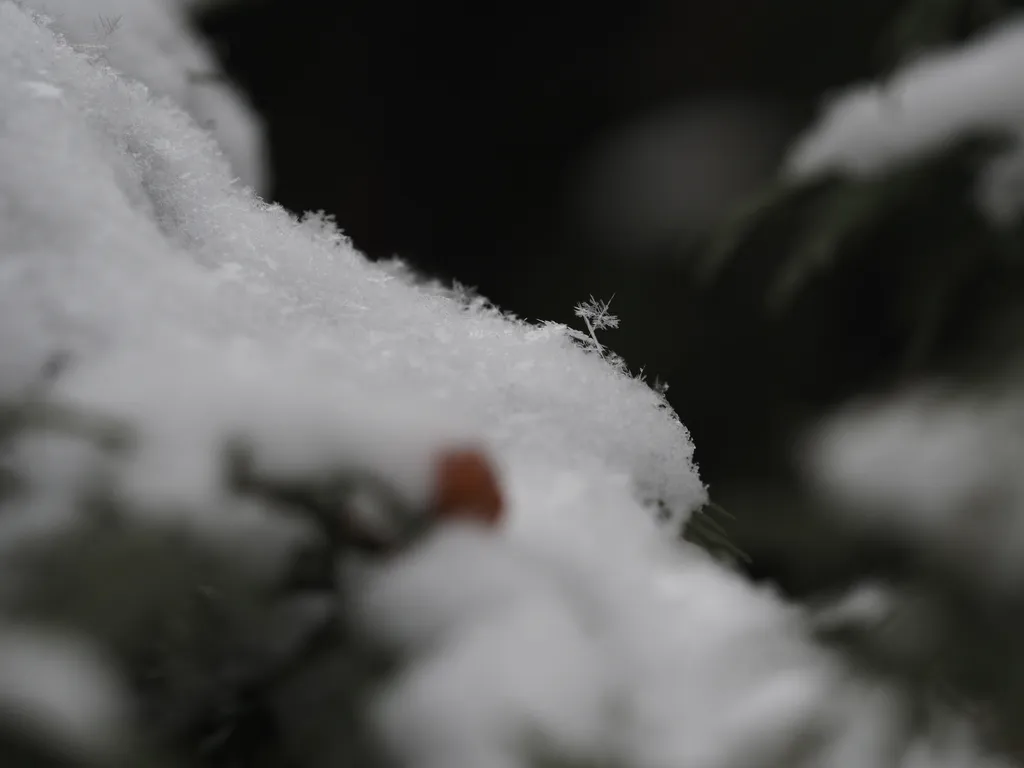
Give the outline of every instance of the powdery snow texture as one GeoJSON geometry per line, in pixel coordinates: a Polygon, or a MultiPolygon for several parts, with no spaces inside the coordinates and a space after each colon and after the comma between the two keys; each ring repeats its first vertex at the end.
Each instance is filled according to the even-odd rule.
{"type": "Polygon", "coordinates": [[[85,54],[105,63],[121,73],[146,85],[155,97],[168,99],[190,113],[194,119],[213,133],[239,180],[259,193],[269,192],[269,172],[263,128],[254,111],[241,95],[227,82],[213,53],[206,44],[191,33],[186,15],[188,3],[183,0],[20,0],[23,6],[50,17],[54,29],[85,54]]]}

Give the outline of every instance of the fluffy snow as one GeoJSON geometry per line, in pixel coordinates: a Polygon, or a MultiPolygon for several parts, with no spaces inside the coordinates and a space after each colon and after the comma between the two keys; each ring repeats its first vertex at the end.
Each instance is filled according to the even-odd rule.
{"type": "MultiPolygon", "coordinates": [[[[413,662],[378,702],[379,726],[403,764],[452,768],[529,766],[532,750],[645,768],[881,764],[900,728],[884,693],[852,678],[835,659],[805,640],[799,612],[675,540],[655,523],[648,501],[661,500],[680,522],[705,499],[687,432],[653,391],[577,345],[564,327],[527,325],[369,262],[321,217],[298,221],[234,183],[228,163],[191,115],[50,30],[16,2],[0,2],[0,398],[24,397],[56,354],[69,362],[51,389],[54,399],[138,426],[140,453],[127,468],[107,467],[94,452],[56,440],[15,446],[36,494],[4,516],[0,537],[23,533],[27,517],[56,508],[91,472],[108,471],[137,509],[192,514],[233,507],[216,462],[228,438],[248,439],[263,470],[288,477],[354,465],[380,475],[413,502],[430,496],[431,458],[447,444],[474,442],[494,456],[507,498],[508,524],[499,532],[452,527],[437,533],[389,566],[356,568],[351,581],[357,614],[370,632],[410,653],[413,662]]],[[[983,765],[975,749],[961,764],[983,765]]]]}
{"type": "Polygon", "coordinates": [[[1024,481],[1019,473],[1024,450],[1021,415],[1024,409],[1017,398],[970,399],[922,387],[881,402],[851,406],[824,423],[808,442],[806,458],[809,477],[827,495],[842,502],[844,510],[860,524],[897,533],[992,585],[1019,584],[1023,576],[1020,554],[1024,547],[1024,481]]]}
{"type": "Polygon", "coordinates": [[[213,52],[190,31],[186,14],[189,3],[179,0],[19,0],[22,5],[52,19],[53,29],[63,35],[72,46],[89,56],[146,85],[154,96],[167,98],[190,113],[195,120],[212,131],[240,181],[260,193],[269,192],[269,173],[263,129],[255,113],[239,92],[227,83],[213,52]]]}
{"type": "Polygon", "coordinates": [[[2,626],[0,630],[0,712],[20,723],[44,740],[56,740],[68,754],[86,756],[91,763],[96,757],[116,757],[126,742],[128,713],[123,707],[122,694],[106,664],[88,649],[59,635],[20,627],[2,626]]]}
{"type": "Polygon", "coordinates": [[[123,80],[57,40],[14,4],[4,3],[0,95],[7,111],[0,147],[2,168],[0,324],[4,338],[3,390],[9,395],[27,386],[54,353],[69,355],[72,380],[101,397],[103,373],[87,372],[91,364],[110,366],[108,399],[135,410],[160,402],[152,417],[183,407],[194,411],[197,426],[219,417],[228,399],[237,413],[243,399],[288,401],[295,415],[278,417],[271,408],[257,410],[271,420],[297,419],[296,432],[337,412],[390,416],[391,402],[477,434],[520,462],[554,478],[562,470],[590,471],[607,483],[629,476],[647,498],[662,498],[682,516],[704,498],[686,429],[661,408],[661,398],[643,384],[612,372],[598,357],[576,349],[561,329],[513,323],[494,312],[473,311],[439,291],[420,287],[370,263],[330,227],[313,217],[301,223],[234,185],[210,138],[179,110],[151,99],[142,85],[123,80]],[[63,93],[56,99],[25,83],[43,83],[63,93]]]}
{"type": "MultiPolygon", "coordinates": [[[[795,143],[787,159],[788,172],[799,178],[835,170],[855,175],[869,175],[929,153],[966,134],[984,131],[1024,138],[1024,19],[1016,18],[959,47],[933,52],[911,62],[885,82],[856,85],[833,99],[816,125],[795,143]]],[[[981,176],[978,191],[980,206],[998,222],[1017,217],[1024,205],[1024,147],[1018,145],[991,163],[981,176]]]]}

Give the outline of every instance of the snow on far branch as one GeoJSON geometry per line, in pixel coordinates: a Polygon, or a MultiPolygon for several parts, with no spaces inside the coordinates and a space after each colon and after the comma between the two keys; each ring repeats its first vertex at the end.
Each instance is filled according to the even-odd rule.
{"type": "Polygon", "coordinates": [[[988,133],[1013,137],[1011,148],[994,159],[979,178],[979,204],[996,221],[1007,222],[1018,216],[1024,203],[1024,84],[1019,73],[1024,70],[1024,18],[1016,17],[961,46],[925,53],[899,70],[887,82],[860,84],[832,99],[821,118],[794,146],[788,157],[788,172],[797,179],[836,170],[859,176],[876,174],[893,166],[918,159],[967,136],[988,133]]]}
{"type": "MultiPolygon", "coordinates": [[[[961,44],[920,53],[883,81],[857,84],[828,99],[820,119],[793,142],[778,179],[727,216],[696,256],[698,273],[706,280],[718,279],[728,267],[748,258],[776,264],[766,299],[771,310],[784,312],[815,279],[842,264],[865,264],[873,253],[903,249],[897,265],[909,271],[928,270],[933,280],[920,291],[942,310],[940,300],[977,265],[1009,263],[1024,241],[1020,225],[1024,204],[1024,97],[1019,74],[1024,63],[1024,20],[1017,15],[961,44]]],[[[911,330],[905,365],[911,366],[929,352],[930,336],[944,318],[931,316],[911,330]]]]}

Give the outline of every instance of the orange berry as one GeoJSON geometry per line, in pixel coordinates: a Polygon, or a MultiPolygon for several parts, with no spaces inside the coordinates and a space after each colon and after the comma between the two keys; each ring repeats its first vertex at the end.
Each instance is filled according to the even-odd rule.
{"type": "Polygon", "coordinates": [[[438,517],[442,519],[476,521],[489,526],[496,525],[502,517],[504,504],[498,479],[492,464],[481,451],[470,448],[445,451],[439,458],[437,467],[435,504],[438,517]]]}

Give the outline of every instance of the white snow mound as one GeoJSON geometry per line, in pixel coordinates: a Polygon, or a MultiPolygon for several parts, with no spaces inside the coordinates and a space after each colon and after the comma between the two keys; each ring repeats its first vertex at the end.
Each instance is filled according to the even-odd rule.
{"type": "Polygon", "coordinates": [[[211,131],[240,181],[262,194],[269,192],[270,185],[268,161],[263,126],[243,96],[228,83],[212,50],[189,30],[188,5],[181,0],[19,0],[21,4],[51,19],[53,29],[63,35],[69,43],[84,54],[113,68],[125,76],[143,83],[155,97],[168,99],[187,111],[198,123],[211,131]]]}

